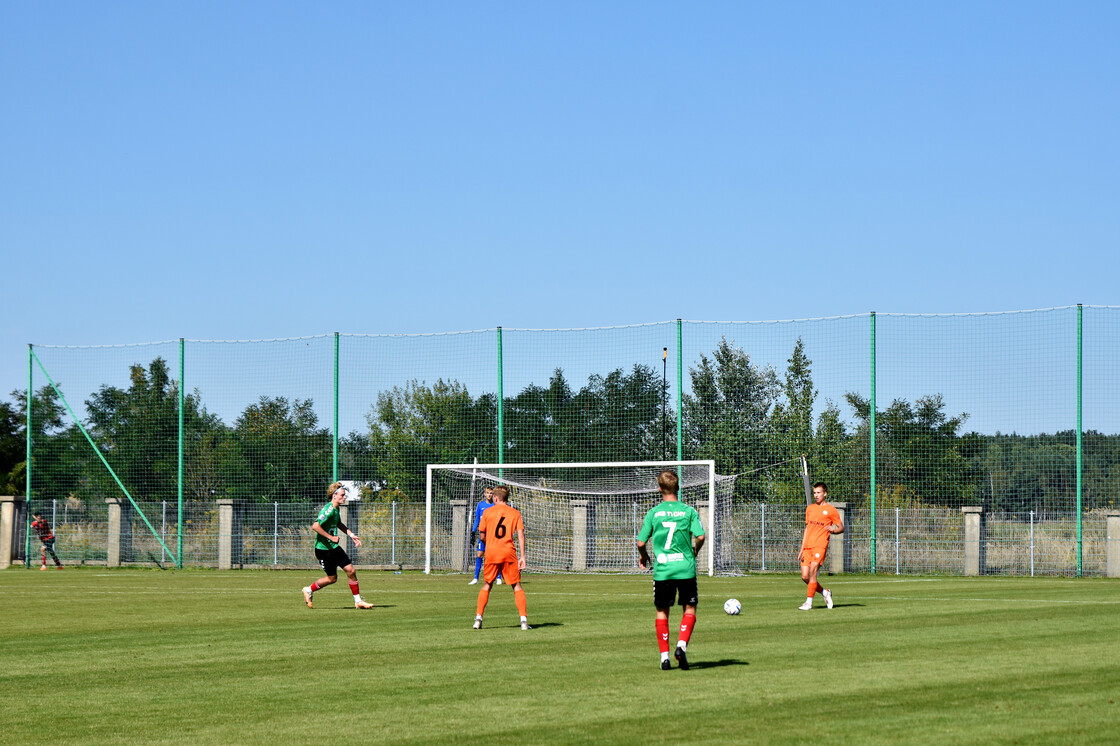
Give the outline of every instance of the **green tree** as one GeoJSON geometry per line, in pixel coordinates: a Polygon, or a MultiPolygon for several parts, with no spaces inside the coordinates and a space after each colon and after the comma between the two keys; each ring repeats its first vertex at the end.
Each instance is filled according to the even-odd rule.
{"type": "Polygon", "coordinates": [[[662,381],[651,366],[635,365],[628,374],[618,368],[605,375],[593,374],[578,392],[573,392],[560,368],[555,370],[547,387],[531,385],[507,401],[506,433],[508,461],[524,463],[654,460],[661,453],[662,381]]]}
{"type": "MultiPolygon", "coordinates": [[[[952,417],[946,415],[944,398],[940,394],[920,397],[912,404],[903,399],[895,399],[886,410],[876,414],[877,433],[876,452],[878,506],[882,508],[915,504],[942,505],[955,505],[976,500],[976,481],[971,473],[969,461],[961,447],[958,432],[968,416],[966,412],[952,417]]],[[[869,425],[870,421],[870,401],[858,394],[849,392],[846,397],[860,423],[856,441],[850,451],[853,461],[867,474],[870,469],[869,425]]]]}
{"type": "MultiPolygon", "coordinates": [[[[171,500],[176,498],[178,423],[178,389],[163,358],[155,358],[147,369],[138,363],[130,367],[130,387],[126,389],[103,385],[86,402],[90,434],[108,463],[135,500],[171,500]]],[[[119,495],[119,489],[106,469],[94,467],[91,483],[102,496],[119,495]]]]}
{"type": "MultiPolygon", "coordinates": [[[[80,493],[88,461],[92,458],[89,448],[77,427],[72,424],[67,426],[66,410],[54,388],[48,384],[40,388],[33,397],[32,418],[33,497],[40,500],[80,493]]],[[[24,494],[26,481],[26,389],[11,392],[16,404],[11,408],[16,429],[15,438],[6,441],[12,448],[14,457],[18,458],[7,472],[6,487],[13,494],[24,494]]]]}
{"type": "MultiPolygon", "coordinates": [[[[16,407],[8,402],[1,402],[0,407],[0,487],[7,495],[24,495],[25,484],[14,485],[14,472],[19,464],[21,476],[25,462],[26,448],[24,436],[22,438],[23,423],[16,407]]],[[[21,392],[15,391],[13,398],[21,392]]]]}
{"type": "Polygon", "coordinates": [[[384,480],[383,498],[390,499],[421,500],[423,495],[427,463],[470,463],[476,456],[483,462],[496,458],[495,434],[496,420],[496,398],[485,394],[474,401],[462,383],[440,379],[430,386],[414,380],[405,385],[379,394],[376,405],[367,416],[372,456],[380,462],[379,473],[384,480]]]}
{"type": "Polygon", "coordinates": [[[782,399],[775,404],[770,420],[768,431],[772,439],[771,451],[782,464],[766,472],[769,482],[768,489],[779,501],[800,501],[804,494],[804,486],[800,471],[799,458],[803,455],[812,457],[814,452],[813,408],[817,395],[813,384],[811,369],[812,362],[805,353],[803,341],[799,337],[788,360],[784,379],[781,386],[782,399]]]}
{"type": "MultiPolygon", "coordinates": [[[[179,382],[172,378],[166,361],[158,356],[147,368],[139,364],[130,365],[128,389],[103,385],[86,402],[88,430],[101,453],[135,500],[172,501],[178,497],[179,382]]],[[[219,441],[224,429],[219,420],[202,409],[197,392],[185,395],[183,413],[186,468],[185,497],[202,499],[213,495],[200,484],[208,480],[201,475],[207,460],[206,449],[219,441]]],[[[120,496],[120,490],[102,463],[88,452],[88,444],[79,446],[86,456],[81,489],[83,497],[120,496]]],[[[70,437],[75,444],[81,443],[80,436],[71,432],[70,437]]]]}
{"type": "Polygon", "coordinates": [[[332,476],[333,438],[329,429],[319,427],[312,400],[262,396],[257,403],[248,406],[235,422],[234,431],[243,461],[244,478],[226,482],[217,496],[268,502],[311,499],[323,496],[332,476]]]}
{"type": "Polygon", "coordinates": [[[714,459],[719,474],[744,474],[736,482],[736,494],[741,498],[760,499],[764,498],[763,481],[752,474],[772,462],[773,435],[769,432],[771,414],[781,388],[773,369],[761,369],[750,362],[749,354],[723,338],[710,359],[701,353],[699,363],[690,369],[692,393],[684,396],[684,437],[689,458],[714,459]]]}

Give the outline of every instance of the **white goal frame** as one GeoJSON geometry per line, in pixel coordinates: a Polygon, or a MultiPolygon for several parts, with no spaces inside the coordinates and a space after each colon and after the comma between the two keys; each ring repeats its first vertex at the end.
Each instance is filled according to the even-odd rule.
{"type": "Polygon", "coordinates": [[[506,463],[426,464],[425,504],[425,574],[431,574],[432,538],[432,499],[433,471],[438,470],[487,470],[519,470],[540,469],[630,467],[670,468],[686,466],[706,466],[708,470],[708,525],[704,527],[706,534],[708,576],[715,575],[715,546],[717,511],[715,484],[716,476],[714,460],[676,460],[670,461],[590,462],[532,463],[506,463]]]}

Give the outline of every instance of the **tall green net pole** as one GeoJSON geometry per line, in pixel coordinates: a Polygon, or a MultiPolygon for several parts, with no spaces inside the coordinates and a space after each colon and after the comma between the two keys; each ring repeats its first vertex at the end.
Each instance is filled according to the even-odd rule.
{"type": "Polygon", "coordinates": [[[497,334],[497,438],[497,455],[499,464],[504,464],[504,409],[503,370],[502,326],[498,326],[496,330],[497,334]]]}
{"type": "Polygon", "coordinates": [[[870,315],[870,481],[871,501],[870,499],[871,519],[870,555],[871,573],[875,575],[877,564],[877,497],[876,474],[876,314],[873,310],[870,315]]]}
{"type": "Polygon", "coordinates": [[[333,391],[333,445],[332,468],[332,482],[338,481],[339,439],[339,333],[335,331],[334,336],[333,391]]]}
{"type": "Polygon", "coordinates": [[[178,410],[178,457],[177,480],[177,560],[176,564],[179,570],[183,568],[183,494],[184,472],[184,421],[185,399],[185,345],[184,338],[179,339],[179,375],[178,410]]]}
{"type": "Polygon", "coordinates": [[[1083,308],[1080,302],[1077,306],[1077,421],[1076,444],[1076,512],[1077,556],[1077,576],[1082,577],[1082,553],[1083,547],[1082,524],[1082,376],[1083,308]]]}
{"type": "Polygon", "coordinates": [[[683,391],[683,362],[682,339],[682,321],[678,317],[677,322],[677,373],[676,390],[677,396],[677,461],[683,460],[683,418],[682,413],[683,391]]]}
{"type": "Polygon", "coordinates": [[[28,377],[26,393],[25,440],[25,544],[24,550],[25,568],[30,568],[30,524],[32,504],[32,464],[33,448],[32,425],[33,379],[33,358],[32,345],[28,343],[28,377]]]}

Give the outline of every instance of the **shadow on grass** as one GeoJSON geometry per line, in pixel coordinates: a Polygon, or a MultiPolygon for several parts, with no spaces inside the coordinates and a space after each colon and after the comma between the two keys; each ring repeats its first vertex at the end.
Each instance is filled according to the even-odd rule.
{"type": "Polygon", "coordinates": [[[733,659],[722,659],[717,661],[695,661],[690,663],[690,669],[698,669],[713,668],[729,666],[745,666],[750,665],[749,662],[733,659]]]}
{"type": "Polygon", "coordinates": [[[392,604],[374,604],[372,609],[359,609],[353,606],[331,607],[317,607],[313,610],[317,611],[321,610],[326,611],[353,612],[372,611],[378,609],[396,608],[396,605],[392,604]]]}
{"type": "Polygon", "coordinates": [[[865,605],[861,603],[835,603],[833,608],[858,607],[862,607],[865,605]]]}

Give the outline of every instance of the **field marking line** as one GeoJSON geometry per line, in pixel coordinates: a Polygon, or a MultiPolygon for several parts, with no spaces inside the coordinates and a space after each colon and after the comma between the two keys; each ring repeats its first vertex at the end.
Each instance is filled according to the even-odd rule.
{"type": "Polygon", "coordinates": [[[996,603],[1000,602],[1013,603],[1031,603],[1081,605],[1120,605],[1120,600],[1107,601],[1103,600],[1068,600],[1025,598],[1018,597],[1008,598],[969,598],[935,597],[863,596],[854,596],[845,594],[842,598],[865,599],[870,600],[874,599],[904,601],[926,602],[930,601],[996,603]]]}

